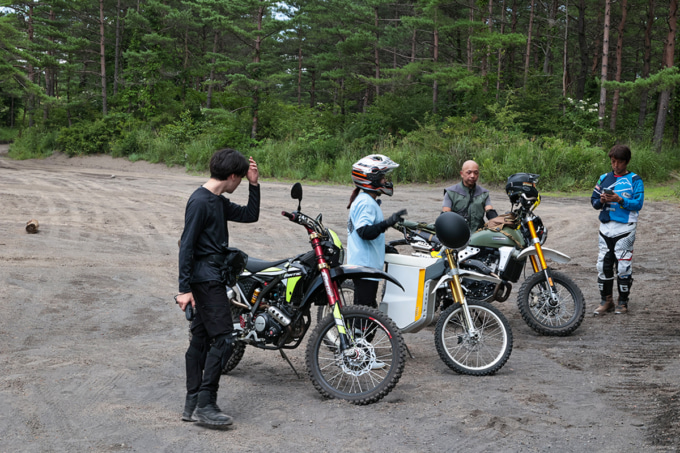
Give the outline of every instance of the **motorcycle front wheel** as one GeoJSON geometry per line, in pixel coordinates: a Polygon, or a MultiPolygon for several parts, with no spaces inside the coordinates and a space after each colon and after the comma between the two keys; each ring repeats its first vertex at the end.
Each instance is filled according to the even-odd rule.
{"type": "Polygon", "coordinates": [[[392,320],[380,311],[366,306],[348,306],[341,309],[346,331],[352,338],[352,347],[343,352],[339,346],[339,339],[335,320],[331,314],[318,323],[311,335],[306,352],[306,363],[309,376],[314,386],[324,397],[342,399],[358,405],[370,404],[378,401],[387,395],[399,381],[405,365],[405,344],[401,333],[392,320]],[[333,343],[329,345],[329,339],[333,339],[333,343]]]}
{"type": "Polygon", "coordinates": [[[556,271],[550,271],[557,297],[557,301],[551,298],[550,289],[542,272],[536,273],[527,278],[520,288],[517,300],[518,308],[522,317],[531,329],[540,334],[550,336],[565,336],[570,334],[578,328],[584,319],[586,309],[583,294],[577,285],[566,275],[556,271]]]}
{"type": "Polygon", "coordinates": [[[481,376],[494,374],[506,363],[512,351],[513,339],[508,321],[500,311],[486,302],[474,301],[469,301],[467,305],[474,328],[474,333],[469,329],[462,304],[454,304],[443,312],[440,317],[435,330],[435,342],[437,351],[440,357],[446,365],[457,373],[469,375],[481,376]]]}

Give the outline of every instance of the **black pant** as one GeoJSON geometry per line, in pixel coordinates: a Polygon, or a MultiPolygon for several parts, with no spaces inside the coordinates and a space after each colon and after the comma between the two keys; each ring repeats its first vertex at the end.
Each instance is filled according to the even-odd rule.
{"type": "Polygon", "coordinates": [[[185,355],[187,379],[187,393],[194,393],[205,390],[216,393],[219,387],[219,381],[222,369],[222,363],[227,361],[228,357],[224,357],[223,348],[216,348],[217,340],[222,340],[233,332],[233,323],[230,305],[226,292],[226,288],[222,283],[214,281],[192,284],[192,291],[196,304],[195,316],[191,324],[192,339],[185,355]]]}
{"type": "Polygon", "coordinates": [[[362,305],[377,308],[376,297],[379,284],[379,281],[375,280],[370,280],[358,279],[353,281],[355,286],[354,293],[354,305],[362,305]]]}

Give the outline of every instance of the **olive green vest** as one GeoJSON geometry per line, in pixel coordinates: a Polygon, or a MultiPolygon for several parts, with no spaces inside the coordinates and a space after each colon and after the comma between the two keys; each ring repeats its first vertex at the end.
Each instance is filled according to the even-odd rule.
{"type": "Polygon", "coordinates": [[[474,232],[483,226],[484,222],[485,208],[490,193],[486,190],[475,196],[471,196],[469,189],[462,185],[467,195],[463,195],[454,191],[446,190],[447,195],[451,199],[452,205],[451,210],[456,213],[464,217],[471,231],[474,232]]]}

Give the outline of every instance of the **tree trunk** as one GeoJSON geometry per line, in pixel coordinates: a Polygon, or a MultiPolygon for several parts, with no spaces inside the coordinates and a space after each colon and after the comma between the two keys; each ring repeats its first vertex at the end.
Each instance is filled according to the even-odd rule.
{"type": "Polygon", "coordinates": [[[113,87],[113,91],[114,97],[117,93],[118,89],[118,80],[120,67],[119,66],[119,60],[121,40],[121,21],[120,17],[121,5],[121,0],[118,0],[117,4],[116,17],[116,35],[115,39],[114,62],[114,70],[113,87]]]}
{"type": "MultiPolygon", "coordinates": [[[[655,8],[655,0],[649,0],[648,7],[647,21],[645,30],[644,41],[644,46],[643,67],[641,76],[643,79],[648,77],[650,73],[651,63],[651,45],[652,27],[655,20],[655,16],[654,12],[655,8]]],[[[638,135],[644,126],[647,113],[648,93],[648,89],[644,88],[640,94],[640,101],[638,121],[638,135]]]]}
{"type": "MultiPolygon", "coordinates": [[[[468,27],[467,50],[467,68],[469,72],[472,72],[473,56],[472,38],[474,30],[473,31],[472,24],[468,27]]],[[[469,0],[469,20],[471,24],[474,21],[475,0],[469,0]]]]}
{"type": "MultiPolygon", "coordinates": [[[[29,128],[34,126],[33,116],[34,103],[35,97],[33,93],[32,94],[33,87],[31,86],[31,91],[29,92],[27,106],[29,121],[29,128]]],[[[28,12],[28,38],[30,43],[32,44],[34,40],[33,15],[33,4],[30,2],[28,12]]],[[[27,61],[26,63],[28,67],[28,78],[32,85],[35,81],[35,74],[33,64],[31,61],[27,61]]]]}
{"type": "MultiPolygon", "coordinates": [[[[608,66],[609,39],[611,8],[611,0],[606,0],[605,3],[603,40],[602,55],[601,82],[607,82],[608,66]]],[[[599,125],[600,129],[604,129],[604,121],[606,106],[606,89],[603,84],[600,91],[599,110],[598,109],[599,125]]]]}
{"type": "MultiPolygon", "coordinates": [[[[516,88],[517,81],[515,67],[515,57],[517,48],[515,45],[511,45],[508,50],[507,58],[504,65],[505,69],[505,83],[512,88],[516,88]]],[[[513,0],[511,8],[510,33],[516,33],[518,21],[517,8],[518,0],[513,0]]]]}
{"type": "Polygon", "coordinates": [[[552,4],[550,8],[549,13],[548,23],[546,35],[546,44],[544,53],[543,70],[544,75],[552,75],[552,44],[554,37],[553,33],[553,29],[556,25],[557,11],[558,9],[557,0],[553,0],[552,4]]]}
{"type": "MultiPolygon", "coordinates": [[[[499,48],[497,56],[497,70],[496,93],[496,102],[499,102],[500,95],[500,91],[502,87],[501,79],[502,79],[503,53],[503,51],[499,48]]],[[[503,35],[505,30],[505,23],[506,15],[505,4],[505,0],[501,0],[501,19],[500,34],[503,35]]]]}
{"type": "Polygon", "coordinates": [[[532,32],[534,16],[534,10],[535,0],[531,0],[530,12],[529,25],[527,35],[527,44],[525,57],[524,78],[524,89],[526,90],[527,86],[529,69],[530,58],[531,48],[532,32]]]}
{"type": "MultiPolygon", "coordinates": [[[[261,34],[262,28],[262,22],[264,14],[264,7],[260,6],[258,9],[257,26],[258,33],[255,39],[255,53],[253,61],[255,63],[256,71],[259,72],[260,55],[262,38],[261,34]]],[[[255,86],[252,98],[253,100],[253,112],[251,134],[251,139],[256,139],[257,135],[259,116],[259,88],[255,86]]]]}
{"type": "MultiPolygon", "coordinates": [[[[374,55],[375,76],[376,80],[380,80],[380,69],[379,46],[379,30],[378,32],[379,20],[378,11],[377,7],[374,7],[374,25],[376,30],[375,34],[374,55]]],[[[380,96],[380,85],[376,82],[375,88],[375,92],[376,98],[380,96]]]]}
{"type": "Polygon", "coordinates": [[[586,0],[580,0],[577,8],[579,12],[578,16],[577,29],[578,41],[579,45],[580,65],[579,73],[577,79],[577,83],[575,95],[575,99],[582,100],[585,93],[585,88],[588,71],[588,50],[585,26],[585,22],[586,0]]]}
{"type": "MultiPolygon", "coordinates": [[[[673,66],[674,54],[674,46],[677,30],[677,18],[678,0],[670,0],[668,23],[669,31],[666,39],[664,43],[663,62],[663,68],[669,68],[673,66]]],[[[656,125],[654,133],[653,141],[657,153],[661,151],[666,120],[670,103],[671,89],[665,89],[660,94],[656,125]]]]}
{"type": "MultiPolygon", "coordinates": [[[[435,64],[435,68],[438,62],[439,46],[439,38],[437,18],[437,9],[435,9],[434,28],[433,60],[435,64]]],[[[433,84],[433,96],[432,100],[433,104],[433,113],[436,114],[438,109],[437,110],[438,96],[438,82],[435,77],[433,84]]]]}
{"type": "MultiPolygon", "coordinates": [[[[487,50],[484,56],[482,64],[482,77],[484,81],[483,84],[483,90],[485,93],[488,92],[488,73],[490,72],[491,58],[491,50],[489,45],[487,45],[487,50]]],[[[493,7],[493,0],[488,0],[488,19],[487,23],[488,27],[488,31],[490,35],[493,31],[492,19],[493,7]]]]}
{"type": "Polygon", "coordinates": [[[101,76],[102,98],[102,110],[103,116],[107,116],[107,104],[106,81],[105,51],[105,33],[104,10],[104,0],[99,0],[100,26],[100,60],[101,76]]]}
{"type": "MultiPolygon", "coordinates": [[[[616,53],[616,65],[615,82],[621,82],[622,67],[623,61],[622,56],[623,36],[625,24],[627,16],[628,5],[627,4],[627,0],[622,0],[621,6],[622,10],[621,20],[618,27],[618,31],[616,53]]],[[[620,90],[616,89],[613,94],[611,115],[610,122],[610,130],[615,132],[616,126],[617,114],[620,95],[620,90]]]]}
{"type": "Polygon", "coordinates": [[[217,49],[219,38],[219,33],[216,31],[214,34],[213,44],[212,51],[213,55],[211,58],[211,67],[210,71],[208,89],[206,102],[206,106],[209,110],[212,105],[212,96],[214,87],[215,79],[215,66],[217,49]]]}
{"type": "MultiPolygon", "coordinates": [[[[600,50],[602,49],[601,34],[597,34],[597,36],[594,47],[594,51],[592,63],[590,72],[593,78],[597,76],[597,68],[599,64],[600,60],[600,50]]],[[[604,7],[599,7],[605,5],[598,5],[598,15],[597,20],[596,29],[601,29],[602,25],[602,19],[604,7]]],[[[608,1],[606,0],[601,0],[601,3],[608,1]]]]}
{"type": "MultiPolygon", "coordinates": [[[[411,42],[411,46],[410,63],[414,63],[415,62],[416,54],[416,46],[417,30],[415,27],[412,34],[411,42]]],[[[407,76],[407,81],[411,81],[412,77],[413,76],[409,73],[407,76]]]]}
{"type": "Polygon", "coordinates": [[[562,89],[562,94],[563,98],[567,98],[567,93],[569,81],[568,66],[568,40],[569,20],[568,7],[569,5],[568,0],[566,0],[565,5],[565,27],[564,36],[563,59],[563,66],[562,89]]]}
{"type": "Polygon", "coordinates": [[[302,64],[303,57],[302,50],[302,40],[300,37],[300,30],[298,29],[299,44],[298,49],[298,67],[297,96],[298,106],[301,106],[302,78],[303,69],[302,64]]]}

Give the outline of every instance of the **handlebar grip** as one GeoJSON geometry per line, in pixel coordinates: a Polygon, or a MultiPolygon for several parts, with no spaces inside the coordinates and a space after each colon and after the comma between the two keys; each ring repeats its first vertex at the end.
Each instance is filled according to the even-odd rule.
{"type": "Polygon", "coordinates": [[[295,217],[295,215],[291,213],[284,211],[282,211],[281,214],[289,219],[289,220],[294,221],[295,217]]]}

